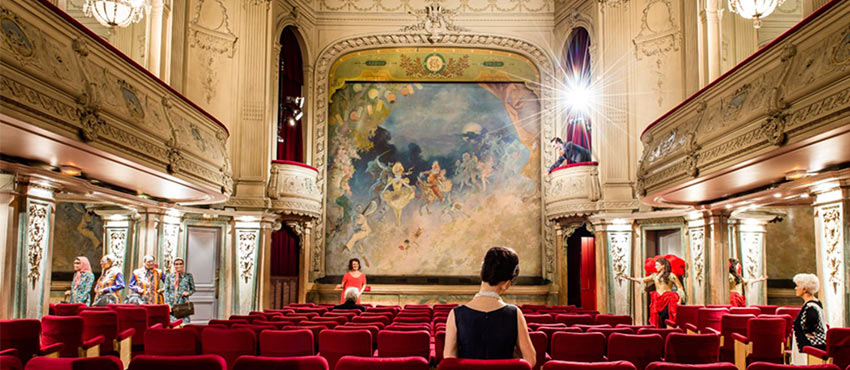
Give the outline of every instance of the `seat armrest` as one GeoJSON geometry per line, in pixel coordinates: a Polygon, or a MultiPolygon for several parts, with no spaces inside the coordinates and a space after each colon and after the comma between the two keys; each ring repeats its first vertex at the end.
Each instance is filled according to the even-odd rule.
{"type": "Polygon", "coordinates": [[[64,343],[53,343],[53,344],[42,346],[40,349],[41,355],[49,355],[53,353],[58,352],[64,349],[64,343]]]}
{"type": "Polygon", "coordinates": [[[119,333],[116,337],[117,340],[120,341],[133,336],[134,335],[135,335],[136,330],[133,328],[129,328],[119,333]]]}
{"type": "Polygon", "coordinates": [[[177,319],[177,320],[170,322],[169,326],[172,328],[178,327],[178,326],[182,325],[183,322],[182,319],[177,319]]]}
{"type": "Polygon", "coordinates": [[[10,348],[6,349],[0,350],[0,356],[13,356],[18,357],[18,354],[17,349],[13,348],[10,348]]]}
{"type": "Polygon", "coordinates": [[[699,333],[698,329],[697,329],[696,325],[690,323],[686,323],[685,325],[685,329],[688,331],[694,332],[695,333],[699,333]]]}
{"type": "Polygon", "coordinates": [[[156,323],[158,324],[155,324],[149,327],[149,328],[154,329],[162,329],[163,327],[164,326],[160,323],[156,323]]]}
{"type": "Polygon", "coordinates": [[[720,336],[721,334],[720,332],[715,329],[710,327],[707,327],[703,330],[705,330],[705,333],[702,334],[714,334],[720,336]]]}
{"type": "Polygon", "coordinates": [[[806,346],[802,348],[802,352],[808,355],[814,356],[822,359],[824,360],[828,359],[827,352],[811,346],[806,346]]]}
{"type": "Polygon", "coordinates": [[[745,344],[749,344],[749,340],[748,337],[746,337],[738,333],[732,333],[731,335],[734,340],[741,342],[745,344]]]}
{"type": "Polygon", "coordinates": [[[666,326],[674,328],[678,327],[677,326],[676,322],[672,320],[668,319],[665,321],[666,326]]]}
{"type": "Polygon", "coordinates": [[[105,339],[103,335],[99,335],[83,342],[81,346],[85,349],[87,349],[94,346],[99,345],[103,343],[105,339]]]}

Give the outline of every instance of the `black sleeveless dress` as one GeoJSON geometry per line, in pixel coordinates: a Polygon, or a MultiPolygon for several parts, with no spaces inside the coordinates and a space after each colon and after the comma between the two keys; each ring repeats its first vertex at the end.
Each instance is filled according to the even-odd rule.
{"type": "Polygon", "coordinates": [[[477,311],[463,305],[453,308],[457,329],[457,335],[458,357],[469,359],[509,359],[514,358],[514,350],[516,346],[518,333],[517,322],[518,308],[514,305],[508,304],[501,308],[488,312],[477,311]]]}

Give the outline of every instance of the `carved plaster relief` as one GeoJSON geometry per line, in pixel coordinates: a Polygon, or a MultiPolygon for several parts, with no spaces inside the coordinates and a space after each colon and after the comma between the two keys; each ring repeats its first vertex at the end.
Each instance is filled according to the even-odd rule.
{"type": "Polygon", "coordinates": [[[700,304],[704,303],[704,297],[705,261],[705,231],[703,227],[689,229],[690,251],[690,264],[692,269],[694,285],[693,289],[695,302],[688,302],[691,304],[700,304]]]}
{"type": "Polygon", "coordinates": [[[246,312],[253,309],[257,292],[256,262],[258,248],[259,250],[260,229],[250,228],[241,228],[236,230],[236,260],[237,264],[234,277],[237,290],[237,294],[238,298],[236,304],[240,312],[246,312]]]}
{"type": "Polygon", "coordinates": [[[31,289],[35,289],[39,281],[42,277],[42,266],[48,247],[48,240],[49,214],[51,206],[49,204],[31,201],[28,205],[27,214],[27,262],[28,266],[27,273],[27,278],[32,286],[31,289]]]}
{"type": "Polygon", "coordinates": [[[654,88],[658,106],[662,106],[664,93],[664,56],[670,51],[678,51],[681,38],[681,34],[673,14],[673,6],[669,0],[650,0],[644,9],[641,20],[641,31],[632,41],[635,47],[635,55],[639,61],[645,58],[654,58],[654,65],[653,72],[656,78],[654,88]]]}
{"type": "Polygon", "coordinates": [[[630,302],[629,296],[631,286],[622,279],[618,279],[617,276],[630,273],[631,264],[631,232],[609,232],[608,243],[608,249],[610,265],[610,273],[608,280],[612,285],[611,289],[613,293],[612,296],[613,301],[610,302],[609,306],[615,314],[630,314],[630,305],[623,303],[630,302]]]}
{"type": "MultiPolygon", "coordinates": [[[[466,14],[473,13],[498,14],[531,13],[547,13],[553,11],[555,2],[564,0],[447,0],[438,3],[447,10],[466,14]]],[[[418,0],[375,0],[367,1],[361,0],[318,0],[318,10],[324,12],[348,12],[371,13],[375,12],[392,13],[410,13],[423,8],[433,2],[418,0]]]]}
{"type": "Polygon", "coordinates": [[[846,212],[841,203],[834,203],[818,207],[815,210],[818,242],[818,256],[821,267],[819,273],[822,283],[821,290],[818,294],[824,300],[824,306],[827,316],[827,323],[833,326],[847,326],[843,313],[846,306],[847,292],[845,277],[847,273],[845,249],[846,212]]]}
{"type": "Polygon", "coordinates": [[[230,30],[229,19],[227,9],[221,0],[197,0],[192,19],[190,22],[190,47],[195,47],[218,54],[223,54],[230,58],[234,56],[236,44],[238,37],[230,30]]]}
{"type": "MultiPolygon", "coordinates": [[[[764,241],[764,232],[741,231],[741,237],[742,265],[744,266],[743,277],[747,279],[756,279],[764,275],[763,257],[764,241]]],[[[762,293],[764,284],[753,284],[746,287],[746,299],[749,304],[761,304],[763,295],[762,293]]]]}
{"type": "Polygon", "coordinates": [[[238,241],[238,260],[239,276],[243,279],[246,284],[254,277],[254,262],[257,239],[259,232],[256,230],[239,230],[237,234],[238,241]]]}
{"type": "Polygon", "coordinates": [[[178,236],[180,228],[179,224],[166,223],[163,225],[162,244],[162,262],[164,267],[164,271],[170,271],[173,260],[177,257],[178,236]]]}
{"type": "Polygon", "coordinates": [[[107,228],[107,242],[109,253],[115,256],[116,258],[115,266],[120,267],[124,266],[126,247],[128,228],[107,228]]]}

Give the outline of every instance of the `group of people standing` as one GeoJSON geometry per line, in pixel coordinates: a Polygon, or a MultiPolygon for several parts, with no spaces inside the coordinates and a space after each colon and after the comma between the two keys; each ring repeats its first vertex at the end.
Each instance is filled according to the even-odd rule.
{"type": "MultiPolygon", "coordinates": [[[[178,304],[185,303],[195,291],[194,280],[192,274],[185,272],[185,260],[180,257],[174,259],[172,263],[173,268],[171,272],[164,273],[157,267],[155,257],[148,255],[143,258],[143,266],[133,271],[130,277],[129,284],[125,286],[124,276],[113,255],[107,254],[102,257],[100,263],[102,271],[99,279],[95,281],[91,266],[87,257],[81,256],[76,257],[74,261],[75,274],[70,289],[64,293],[69,303],[81,303],[94,306],[104,306],[111,303],[121,303],[119,292],[126,287],[128,291],[124,299],[124,303],[131,304],[167,304],[172,307],[178,304]]],[[[182,320],[188,322],[188,317],[182,320]]]]}

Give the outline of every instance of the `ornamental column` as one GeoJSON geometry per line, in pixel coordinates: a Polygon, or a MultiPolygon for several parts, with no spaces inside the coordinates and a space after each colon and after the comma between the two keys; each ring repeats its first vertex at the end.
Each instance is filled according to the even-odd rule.
{"type": "Polygon", "coordinates": [[[94,210],[95,213],[103,218],[104,222],[103,244],[104,248],[104,254],[111,254],[116,257],[115,265],[121,269],[125,278],[125,282],[129,282],[129,276],[141,261],[141,257],[135,241],[135,234],[138,227],[137,222],[140,218],[137,212],[134,210],[122,208],[104,208],[94,210]]]}
{"type": "Polygon", "coordinates": [[[728,280],[728,260],[729,256],[728,221],[729,217],[728,213],[720,212],[696,211],[687,216],[688,230],[688,239],[687,261],[690,268],[685,284],[685,289],[688,294],[687,304],[727,304],[729,295],[728,280]]]}
{"type": "MultiPolygon", "coordinates": [[[[14,245],[15,233],[9,230],[17,230],[17,221],[15,208],[12,204],[16,198],[15,187],[15,174],[0,173],[0,258],[6,261],[16,261],[16,248],[10,246],[14,245]]],[[[12,318],[14,289],[1,289],[0,295],[0,318],[12,318]]],[[[14,286],[14,269],[9,267],[14,266],[8,263],[4,263],[0,265],[0,287],[14,286]]]]}
{"type": "MultiPolygon", "coordinates": [[[[596,219],[593,225],[596,248],[596,274],[597,308],[599,312],[622,315],[632,315],[633,307],[633,288],[628,280],[616,278],[623,274],[632,275],[632,220],[620,219],[596,219]]],[[[594,215],[591,219],[597,218],[594,215]]]]}
{"type": "MultiPolygon", "coordinates": [[[[17,251],[13,265],[18,267],[17,272],[8,286],[14,286],[15,294],[13,312],[13,316],[19,318],[39,318],[48,313],[52,267],[52,252],[55,205],[54,193],[60,189],[47,182],[31,181],[19,183],[17,190],[18,195],[16,201],[14,216],[20,221],[17,228],[17,238],[10,236],[9,241],[16,242],[17,251]]],[[[10,247],[16,244],[8,243],[10,247]]]]}
{"type": "MultiPolygon", "coordinates": [[[[765,250],[766,246],[766,224],[776,218],[776,214],[761,212],[746,212],[742,213],[734,213],[732,222],[737,222],[737,240],[739,244],[740,260],[742,264],[742,278],[747,279],[758,279],[766,274],[765,250]]],[[[761,282],[745,287],[746,300],[748,305],[762,305],[767,303],[767,291],[766,282],[761,282]]]]}
{"type": "Polygon", "coordinates": [[[257,292],[258,288],[257,269],[259,251],[262,245],[261,240],[262,226],[259,217],[240,216],[234,226],[234,242],[235,264],[234,268],[232,300],[233,306],[232,314],[246,314],[256,308],[259,301],[257,292]]]}
{"type": "Polygon", "coordinates": [[[850,180],[843,180],[840,186],[824,189],[816,194],[814,206],[815,238],[817,257],[817,273],[821,281],[820,292],[816,295],[823,301],[827,324],[833,327],[846,327],[850,320],[848,316],[850,312],[850,299],[847,285],[848,277],[847,257],[850,253],[850,216],[848,212],[850,205],[850,180]]]}

